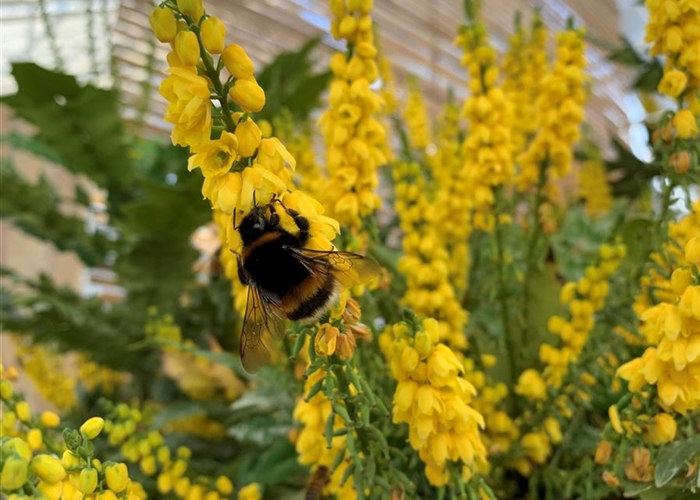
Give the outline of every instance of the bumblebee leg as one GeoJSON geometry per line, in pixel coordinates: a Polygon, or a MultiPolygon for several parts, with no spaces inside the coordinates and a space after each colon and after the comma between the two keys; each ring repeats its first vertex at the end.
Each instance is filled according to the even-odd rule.
{"type": "Polygon", "coordinates": [[[286,213],[292,218],[295,224],[299,228],[298,238],[302,246],[308,241],[309,237],[309,231],[310,225],[308,219],[300,214],[296,211],[292,209],[285,208],[286,213]]]}
{"type": "Polygon", "coordinates": [[[244,267],[241,254],[232,250],[230,251],[234,253],[237,259],[237,272],[239,280],[243,285],[248,285],[250,281],[250,277],[244,267]]]}

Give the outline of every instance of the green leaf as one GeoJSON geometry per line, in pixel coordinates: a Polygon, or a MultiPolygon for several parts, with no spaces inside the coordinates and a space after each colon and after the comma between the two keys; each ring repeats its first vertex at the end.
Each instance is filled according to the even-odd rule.
{"type": "Polygon", "coordinates": [[[606,58],[611,61],[630,66],[638,67],[644,65],[647,61],[643,58],[637,52],[627,38],[622,38],[622,46],[610,52],[606,58]]]}
{"type": "Polygon", "coordinates": [[[9,217],[15,225],[26,233],[42,240],[52,242],[59,250],[74,251],[87,266],[94,266],[103,262],[108,252],[114,245],[106,235],[101,233],[88,234],[85,229],[85,223],[82,218],[63,215],[60,208],[61,200],[52,185],[42,176],[36,184],[30,184],[17,173],[11,161],[6,159],[0,166],[0,179],[3,195],[0,205],[0,217],[9,217]]]}
{"type": "Polygon", "coordinates": [[[36,126],[38,132],[32,139],[44,144],[45,151],[53,150],[58,157],[53,159],[75,173],[83,173],[99,186],[108,189],[112,209],[117,210],[120,203],[132,197],[135,185],[136,172],[130,157],[122,119],[119,113],[119,100],[117,91],[101,89],[88,84],[80,86],[74,77],[45,69],[33,63],[13,63],[12,73],[17,82],[18,90],[16,94],[2,97],[0,101],[12,108],[18,116],[36,126]]]}
{"type": "Polygon", "coordinates": [[[686,464],[686,462],[690,461],[696,457],[700,456],[700,435],[695,437],[669,444],[661,448],[657,456],[654,481],[657,487],[662,487],[671,481],[686,464]]]}
{"type": "Polygon", "coordinates": [[[609,173],[614,175],[615,180],[611,181],[611,188],[615,197],[625,197],[633,199],[638,198],[641,194],[648,186],[651,179],[656,176],[661,174],[661,168],[657,165],[645,163],[639,159],[617,138],[611,133],[613,147],[616,152],[616,157],[614,160],[605,162],[606,169],[609,173]]]}

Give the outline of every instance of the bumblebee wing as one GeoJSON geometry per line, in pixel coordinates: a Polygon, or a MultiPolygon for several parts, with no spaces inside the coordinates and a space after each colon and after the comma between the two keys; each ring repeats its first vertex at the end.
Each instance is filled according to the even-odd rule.
{"type": "Polygon", "coordinates": [[[337,281],[347,288],[365,284],[380,274],[382,268],[376,261],[356,253],[340,251],[323,251],[301,248],[303,249],[291,249],[298,259],[312,272],[326,274],[332,274],[337,281]]]}
{"type": "Polygon", "coordinates": [[[284,334],[285,320],[279,316],[273,304],[267,302],[255,285],[250,285],[248,291],[247,302],[240,341],[240,356],[244,369],[251,374],[256,372],[270,361],[270,351],[273,342],[272,338],[284,334]]]}

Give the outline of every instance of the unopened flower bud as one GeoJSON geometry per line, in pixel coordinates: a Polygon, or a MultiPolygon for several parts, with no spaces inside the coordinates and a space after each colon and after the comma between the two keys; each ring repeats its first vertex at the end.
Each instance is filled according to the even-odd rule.
{"type": "Polygon", "coordinates": [[[92,468],[88,469],[87,468],[80,471],[80,473],[76,487],[79,491],[87,495],[93,493],[97,486],[98,474],[97,470],[92,468]]]}
{"type": "Polygon", "coordinates": [[[31,462],[31,469],[41,480],[50,483],[55,483],[63,480],[66,476],[66,472],[61,462],[58,458],[45,454],[41,454],[34,457],[31,462]]]}
{"type": "Polygon", "coordinates": [[[27,480],[29,463],[27,460],[16,456],[9,456],[4,462],[0,476],[0,482],[4,490],[7,491],[15,490],[21,488],[27,480]]]}
{"type": "Polygon", "coordinates": [[[24,422],[28,422],[31,418],[31,412],[29,404],[25,401],[22,401],[17,404],[15,408],[15,412],[20,421],[24,422]]]}
{"type": "Polygon", "coordinates": [[[177,33],[177,22],[171,9],[163,7],[155,7],[149,16],[149,21],[152,29],[156,37],[160,42],[167,43],[172,42],[177,33]]]}
{"type": "Polygon", "coordinates": [[[177,0],[177,6],[180,12],[185,15],[190,17],[194,22],[198,24],[201,18],[204,14],[204,8],[202,0],[177,0]]]}
{"type": "Polygon", "coordinates": [[[235,79],[252,80],[254,77],[254,66],[252,61],[245,51],[240,45],[234,44],[230,44],[223,50],[222,57],[227,70],[235,79]]]}
{"type": "Polygon", "coordinates": [[[669,159],[669,164],[673,169],[675,173],[680,174],[685,174],[689,170],[691,163],[691,155],[689,151],[681,151],[671,155],[669,159]]]}
{"type": "Polygon", "coordinates": [[[41,430],[35,428],[29,430],[27,434],[27,442],[32,450],[38,450],[42,448],[43,444],[43,436],[41,430]]]}
{"type": "Polygon", "coordinates": [[[60,417],[56,413],[49,411],[43,411],[40,417],[40,420],[42,425],[47,428],[57,428],[60,424],[60,417]]]}
{"type": "Polygon", "coordinates": [[[230,495],[233,491],[233,484],[229,478],[225,476],[219,476],[215,482],[215,486],[219,493],[223,495],[230,495]]]}
{"type": "Polygon", "coordinates": [[[682,109],[676,113],[672,120],[674,126],[678,137],[682,139],[691,138],[698,134],[698,126],[696,117],[689,109],[682,109]]]}
{"type": "Polygon", "coordinates": [[[218,17],[211,16],[203,21],[201,25],[201,37],[202,43],[207,51],[213,54],[220,54],[224,49],[226,33],[226,28],[222,21],[218,17]]]}
{"type": "Polygon", "coordinates": [[[108,488],[114,492],[119,493],[125,490],[129,479],[127,466],[123,463],[111,463],[113,464],[106,465],[104,469],[105,478],[108,488]]]}
{"type": "Polygon", "coordinates": [[[187,66],[194,66],[199,62],[200,56],[200,49],[197,37],[192,31],[180,31],[175,38],[175,51],[180,61],[187,66]]]}
{"type": "Polygon", "coordinates": [[[612,452],[612,446],[610,442],[605,440],[599,442],[595,452],[595,462],[600,465],[604,465],[608,463],[612,452]]]}
{"type": "Polygon", "coordinates": [[[689,240],[685,247],[685,259],[688,263],[696,265],[700,265],[700,234],[699,236],[695,236],[689,240]]]}
{"type": "Polygon", "coordinates": [[[104,426],[104,419],[100,417],[92,417],[82,424],[80,428],[80,432],[85,435],[89,439],[93,439],[98,436],[101,432],[104,426]]]}
{"type": "Polygon", "coordinates": [[[249,157],[253,155],[259,146],[262,139],[262,132],[256,123],[252,119],[248,119],[245,121],[238,124],[235,131],[235,135],[238,139],[239,153],[242,157],[249,157]]]}
{"type": "Polygon", "coordinates": [[[230,89],[229,94],[232,100],[245,111],[250,112],[259,112],[265,106],[265,95],[264,90],[260,87],[256,81],[239,79],[235,82],[234,86],[230,89]]]}

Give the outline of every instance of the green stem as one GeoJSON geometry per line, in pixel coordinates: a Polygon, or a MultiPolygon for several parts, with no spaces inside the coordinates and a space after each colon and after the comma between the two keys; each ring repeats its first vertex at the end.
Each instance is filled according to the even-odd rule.
{"type": "Polygon", "coordinates": [[[539,219],[539,211],[541,206],[544,201],[544,189],[547,179],[546,172],[547,162],[542,162],[539,167],[539,173],[535,196],[534,205],[532,209],[532,224],[529,242],[527,247],[525,263],[526,267],[523,282],[523,290],[521,296],[521,308],[519,319],[523,341],[527,340],[528,320],[528,299],[532,278],[537,264],[536,251],[542,231],[539,219]]]}
{"type": "Polygon", "coordinates": [[[505,253],[503,237],[503,229],[499,221],[501,193],[500,190],[496,193],[496,199],[500,202],[496,205],[499,209],[495,215],[496,219],[495,235],[496,241],[498,260],[498,271],[497,275],[498,285],[498,292],[501,314],[509,367],[509,376],[511,388],[515,386],[518,370],[516,356],[517,352],[515,339],[510,323],[510,317],[508,307],[508,293],[507,284],[505,278],[505,253]]]}
{"type": "Polygon", "coordinates": [[[200,48],[200,57],[204,64],[207,75],[214,86],[216,94],[216,99],[220,102],[224,122],[229,132],[233,133],[236,127],[232,119],[227,96],[227,92],[225,91],[220,79],[219,71],[213,66],[213,62],[210,55],[206,51],[202,42],[200,30],[196,27],[193,30],[197,37],[200,48]]]}
{"type": "Polygon", "coordinates": [[[49,41],[51,51],[54,58],[54,63],[57,71],[63,72],[64,68],[64,62],[62,58],[55,34],[53,30],[53,26],[47,9],[46,0],[39,0],[40,13],[46,34],[49,41]]]}

